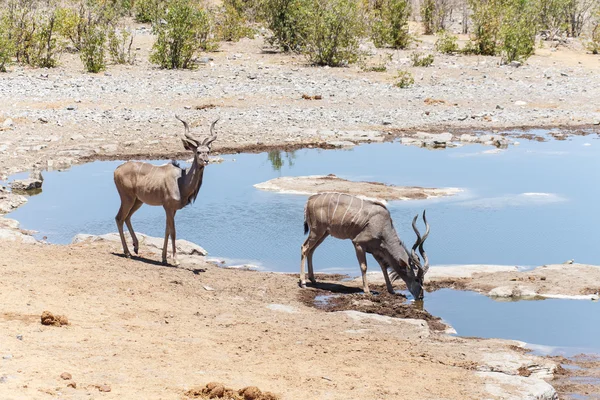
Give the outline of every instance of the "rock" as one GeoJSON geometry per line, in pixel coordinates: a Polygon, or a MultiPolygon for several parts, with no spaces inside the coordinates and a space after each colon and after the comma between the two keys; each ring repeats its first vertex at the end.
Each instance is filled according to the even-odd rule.
{"type": "Polygon", "coordinates": [[[11,128],[15,125],[12,119],[10,118],[8,118],[3,122],[2,127],[5,128],[11,128]]]}
{"type": "Polygon", "coordinates": [[[514,104],[517,106],[526,106],[527,104],[527,102],[523,101],[516,101],[514,104]]]}
{"type": "Polygon", "coordinates": [[[491,297],[504,298],[529,298],[536,297],[537,293],[532,289],[528,287],[519,285],[517,286],[505,286],[497,287],[491,290],[487,295],[491,297]]]}
{"type": "Polygon", "coordinates": [[[354,147],[357,145],[353,142],[349,141],[338,140],[340,141],[330,141],[326,142],[327,144],[336,148],[349,148],[354,147]]]}
{"type": "Polygon", "coordinates": [[[6,383],[8,379],[7,376],[4,375],[0,377],[0,383],[6,383]]]}
{"type": "MultiPolygon", "coordinates": [[[[176,246],[178,255],[201,256],[205,256],[209,253],[200,246],[196,244],[183,239],[176,239],[176,246]]],[[[103,235],[78,234],[73,238],[71,243],[74,244],[90,241],[94,242],[96,241],[121,242],[119,233],[116,232],[103,235]]],[[[155,253],[161,253],[163,248],[164,238],[151,237],[142,233],[135,233],[139,241],[140,247],[145,246],[155,253]]],[[[131,239],[129,233],[125,233],[126,240],[130,241],[131,239]]]]}
{"type": "Polygon", "coordinates": [[[452,141],[453,137],[452,133],[446,132],[437,134],[422,132],[417,132],[414,136],[420,139],[432,141],[444,142],[448,142],[452,141]]]}
{"type": "Polygon", "coordinates": [[[518,68],[518,67],[522,66],[522,63],[518,61],[513,61],[508,64],[508,65],[512,67],[518,68]]]}
{"type": "Polygon", "coordinates": [[[393,121],[388,119],[385,120],[384,119],[382,123],[384,126],[391,125],[393,124],[393,121]]]}
{"type": "Polygon", "coordinates": [[[70,105],[66,107],[67,110],[72,111],[77,110],[77,107],[74,105],[70,105]]]}
{"type": "Polygon", "coordinates": [[[14,241],[19,240],[23,243],[28,244],[34,244],[38,242],[34,237],[25,234],[21,232],[10,229],[0,229],[0,240],[14,241]]]}
{"type": "Polygon", "coordinates": [[[13,355],[12,357],[12,354],[5,354],[7,355],[3,355],[3,359],[8,360],[12,359],[13,355]]]}
{"type": "Polygon", "coordinates": [[[469,118],[468,115],[464,115],[460,117],[458,117],[459,122],[460,121],[463,121],[468,119],[469,118]]]}
{"type": "Polygon", "coordinates": [[[74,390],[77,386],[78,385],[74,382],[69,382],[67,385],[67,387],[74,388],[74,390]]]}
{"type": "Polygon", "coordinates": [[[23,339],[23,335],[20,334],[16,336],[17,339],[22,341],[23,339]]]}
{"type": "Polygon", "coordinates": [[[298,311],[297,309],[291,306],[279,304],[270,304],[266,307],[271,310],[276,311],[288,313],[297,313],[298,311]]]}
{"type": "Polygon", "coordinates": [[[555,390],[550,384],[543,380],[538,378],[525,377],[516,375],[509,375],[499,372],[477,372],[477,375],[483,379],[486,383],[485,388],[487,392],[495,398],[510,399],[525,399],[548,400],[557,400],[558,396],[555,390]],[[514,395],[518,392],[518,396],[514,395]]]}
{"type": "Polygon", "coordinates": [[[83,140],[86,138],[81,134],[74,134],[76,135],[72,135],[70,139],[75,141],[79,140],[83,140]]]}
{"type": "Polygon", "coordinates": [[[203,57],[199,58],[198,62],[202,64],[207,64],[209,63],[211,59],[208,57],[203,57]]]}
{"type": "Polygon", "coordinates": [[[111,392],[111,387],[107,385],[103,384],[104,385],[98,385],[97,387],[100,392],[111,392]]]}
{"type": "Polygon", "coordinates": [[[60,376],[63,380],[70,380],[72,379],[72,375],[71,374],[67,372],[63,372],[60,376]]]}
{"type": "Polygon", "coordinates": [[[113,153],[117,151],[118,149],[118,145],[116,144],[107,144],[99,147],[103,150],[103,151],[109,153],[113,153]]]}
{"type": "Polygon", "coordinates": [[[13,191],[29,191],[39,189],[42,187],[43,180],[31,178],[20,180],[15,180],[10,184],[13,191]]]}
{"type": "Polygon", "coordinates": [[[8,213],[26,203],[27,199],[25,196],[14,193],[8,192],[2,192],[0,195],[0,213],[8,213]]]}

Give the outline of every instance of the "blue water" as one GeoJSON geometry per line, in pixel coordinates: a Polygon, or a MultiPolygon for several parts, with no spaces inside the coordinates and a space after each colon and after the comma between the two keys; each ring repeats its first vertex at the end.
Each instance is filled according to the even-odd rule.
{"type": "MultiPolygon", "coordinates": [[[[303,240],[303,209],[307,196],[274,193],[258,190],[252,185],[280,176],[295,176],[332,173],[347,179],[378,181],[390,184],[435,187],[459,187],[466,191],[460,195],[436,200],[391,202],[389,206],[398,233],[405,242],[412,243],[415,237],[409,224],[413,216],[426,208],[432,232],[425,246],[432,265],[482,263],[534,266],[574,259],[578,262],[600,264],[600,212],[600,142],[595,135],[562,141],[535,142],[527,140],[498,153],[491,147],[473,145],[434,151],[393,143],[363,145],[349,150],[304,149],[282,156],[282,167],[277,169],[270,160],[277,159],[277,153],[226,155],[224,163],[207,165],[202,188],[195,203],[178,212],[176,218],[177,236],[205,246],[211,256],[224,258],[231,262],[252,262],[268,270],[297,272],[299,268],[299,250],[303,240]],[[523,195],[532,192],[545,195],[523,195]]],[[[62,172],[44,172],[43,194],[30,198],[28,203],[8,216],[22,222],[22,227],[39,231],[38,237],[46,236],[52,243],[69,243],[76,233],[102,234],[116,231],[114,219],[120,203],[113,181],[113,171],[122,162],[93,162],[62,172]]],[[[343,272],[358,274],[358,265],[350,242],[328,238],[315,252],[315,268],[317,272],[343,272]]],[[[159,237],[164,235],[165,217],[163,208],[144,205],[132,218],[135,231],[159,237]]],[[[374,260],[369,259],[371,270],[378,269],[374,260]]]]}
{"type": "Polygon", "coordinates": [[[534,301],[497,301],[477,293],[444,289],[426,294],[424,308],[432,314],[440,316],[456,330],[458,335],[488,338],[507,338],[523,341],[534,346],[530,346],[540,353],[569,356],[582,353],[600,355],[600,336],[596,333],[600,332],[600,302],[596,301],[550,299],[534,301]]]}

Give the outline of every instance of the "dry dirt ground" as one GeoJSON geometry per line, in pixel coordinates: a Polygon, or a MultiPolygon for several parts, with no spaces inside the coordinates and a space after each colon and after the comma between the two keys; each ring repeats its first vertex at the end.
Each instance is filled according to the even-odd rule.
{"type": "Polygon", "coordinates": [[[287,399],[470,399],[501,398],[521,394],[537,385],[538,391],[549,390],[547,384],[536,378],[553,369],[553,362],[524,354],[510,341],[453,338],[430,330],[424,321],[406,320],[352,312],[327,312],[305,305],[296,278],[288,275],[222,269],[211,264],[175,267],[159,266],[157,254],[141,252],[142,259],[127,259],[120,256],[120,243],[88,242],[64,246],[0,241],[2,288],[0,292],[1,370],[0,399],[70,398],[161,399],[183,398],[186,391],[216,381],[236,389],[253,385],[287,399]],[[40,316],[45,311],[65,316],[70,324],[62,327],[41,325],[40,316]],[[66,371],[72,379],[60,378],[66,371]]]}

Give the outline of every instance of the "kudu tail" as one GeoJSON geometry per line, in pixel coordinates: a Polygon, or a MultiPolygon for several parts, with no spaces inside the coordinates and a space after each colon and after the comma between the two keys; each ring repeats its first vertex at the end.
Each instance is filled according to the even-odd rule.
{"type": "Polygon", "coordinates": [[[304,235],[305,235],[309,232],[308,217],[307,213],[308,211],[308,202],[305,206],[304,213],[304,235]]]}

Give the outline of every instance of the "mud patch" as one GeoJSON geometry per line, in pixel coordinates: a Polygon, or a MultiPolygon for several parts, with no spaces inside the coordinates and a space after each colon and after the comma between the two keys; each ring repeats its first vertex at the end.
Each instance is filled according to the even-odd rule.
{"type": "Polygon", "coordinates": [[[299,292],[299,300],[307,306],[319,309],[328,312],[352,310],[367,313],[377,314],[391,317],[400,318],[420,319],[426,321],[430,329],[436,331],[445,331],[447,327],[438,316],[436,317],[424,310],[419,308],[419,302],[411,305],[406,304],[406,297],[400,294],[391,294],[387,292],[385,286],[374,286],[370,289],[374,290],[380,294],[351,293],[343,294],[336,292],[314,288],[310,288],[304,289],[299,292]]]}
{"type": "Polygon", "coordinates": [[[551,357],[560,363],[554,374],[554,378],[551,384],[555,388],[561,399],[579,399],[588,397],[593,398],[600,398],[600,356],[596,355],[585,355],[581,354],[570,358],[560,357],[551,357]]]}
{"type": "Polygon", "coordinates": [[[462,291],[469,290],[473,290],[468,287],[469,278],[458,278],[454,279],[450,278],[448,279],[442,279],[433,281],[425,282],[425,290],[429,292],[433,292],[442,289],[449,288],[447,289],[462,290],[462,291]]]}
{"type": "Polygon", "coordinates": [[[194,388],[187,391],[184,395],[188,398],[213,399],[238,400],[279,400],[279,396],[269,392],[263,392],[258,388],[254,386],[246,387],[237,391],[226,387],[222,384],[217,382],[212,382],[202,387],[194,388]]]}

